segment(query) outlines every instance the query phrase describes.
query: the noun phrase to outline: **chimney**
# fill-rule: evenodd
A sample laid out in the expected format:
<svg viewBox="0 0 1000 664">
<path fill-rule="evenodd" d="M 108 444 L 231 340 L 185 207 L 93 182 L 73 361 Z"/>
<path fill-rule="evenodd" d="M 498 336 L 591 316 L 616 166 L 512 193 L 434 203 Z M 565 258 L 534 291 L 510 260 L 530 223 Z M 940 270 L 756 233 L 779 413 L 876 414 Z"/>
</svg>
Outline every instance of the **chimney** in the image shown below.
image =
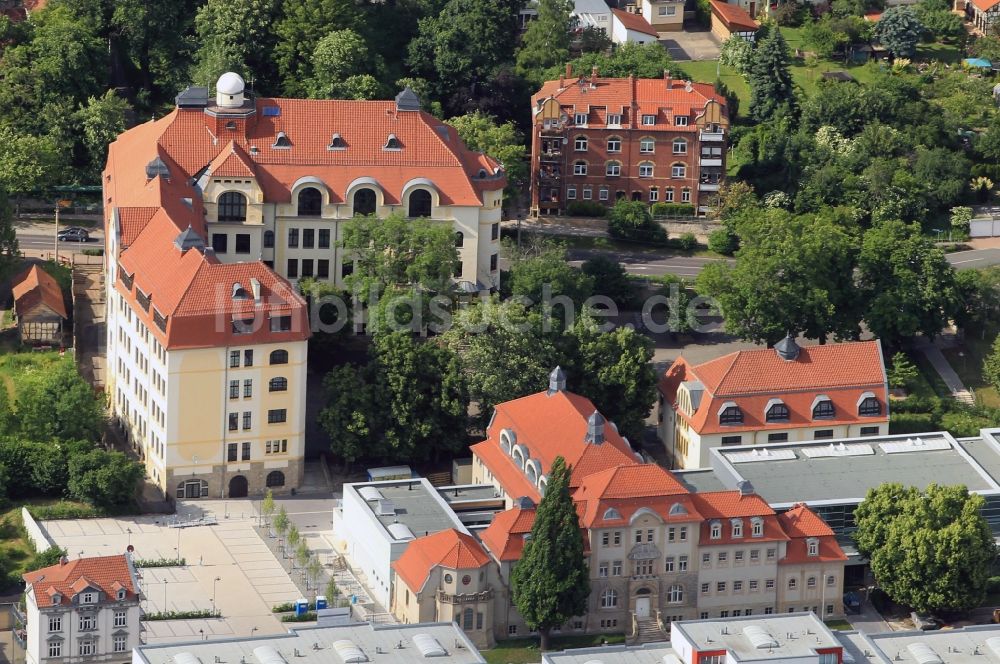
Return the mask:
<svg viewBox="0 0 1000 664">
<path fill-rule="evenodd" d="M 565 391 L 566 387 L 566 378 L 562 369 L 558 366 L 550 373 L 549 380 L 549 386 L 547 394 L 550 396 L 556 393 L 556 392 Z"/>
<path fill-rule="evenodd" d="M 672 78 L 671 73 L 669 69 L 664 69 L 664 78 L 667 90 L 671 89 L 672 83 Z"/>
<path fill-rule="evenodd" d="M 568 78 L 572 78 L 573 72 L 572 67 L 572 63 L 567 62 L 565 66 L 565 78 L 570 79 Z"/>
<path fill-rule="evenodd" d="M 261 300 L 261 285 L 260 281 L 256 278 L 251 278 L 250 281 L 254 302 L 257 304 L 259 304 Z"/>
<path fill-rule="evenodd" d="M 68 558 L 66 556 L 62 556 L 59 561 L 60 565 L 60 566 L 64 566 L 69 563 L 68 562 Z"/>
</svg>

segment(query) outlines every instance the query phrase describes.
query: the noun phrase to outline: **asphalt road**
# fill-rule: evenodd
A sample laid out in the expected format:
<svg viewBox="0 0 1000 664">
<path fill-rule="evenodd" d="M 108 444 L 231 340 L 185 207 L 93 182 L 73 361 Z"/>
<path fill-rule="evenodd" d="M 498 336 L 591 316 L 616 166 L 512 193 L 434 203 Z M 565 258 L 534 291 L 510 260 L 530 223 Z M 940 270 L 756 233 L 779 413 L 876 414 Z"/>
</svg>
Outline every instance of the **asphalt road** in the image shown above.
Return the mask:
<svg viewBox="0 0 1000 664">
<path fill-rule="evenodd" d="M 22 250 L 36 251 L 50 251 L 54 249 L 55 243 L 53 235 L 33 233 L 18 232 L 17 234 L 19 245 Z M 102 234 L 96 233 L 91 233 L 91 238 L 89 242 L 74 242 L 68 241 L 59 243 L 59 250 L 68 252 L 73 251 L 78 251 L 87 248 L 104 248 L 104 239 Z"/>
<path fill-rule="evenodd" d="M 707 263 L 721 259 L 710 258 L 679 256 L 662 256 L 654 252 L 618 252 L 583 249 L 573 249 L 568 252 L 570 263 L 578 266 L 589 258 L 600 255 L 607 256 L 617 260 L 624 266 L 627 272 L 642 276 L 658 276 L 666 274 L 673 274 L 684 277 L 696 277 Z"/>
<path fill-rule="evenodd" d="M 990 248 L 974 250 L 964 251 L 947 254 L 947 260 L 957 269 L 982 268 L 1000 264 L 1000 248 Z"/>
</svg>

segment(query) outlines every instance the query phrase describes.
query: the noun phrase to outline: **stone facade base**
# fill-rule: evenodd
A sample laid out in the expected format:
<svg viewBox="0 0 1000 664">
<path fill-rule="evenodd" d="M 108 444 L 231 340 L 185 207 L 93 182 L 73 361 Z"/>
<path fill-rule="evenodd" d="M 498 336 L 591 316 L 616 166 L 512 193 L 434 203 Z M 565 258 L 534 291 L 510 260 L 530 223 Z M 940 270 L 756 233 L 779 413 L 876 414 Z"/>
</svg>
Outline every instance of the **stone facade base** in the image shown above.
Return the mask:
<svg viewBox="0 0 1000 664">
<path fill-rule="evenodd" d="M 298 489 L 303 481 L 304 461 L 301 457 L 279 465 L 273 461 L 245 462 L 213 465 L 210 472 L 207 468 L 201 468 L 199 473 L 167 471 L 166 486 L 169 495 L 174 498 L 192 499 L 197 498 L 261 498 L 269 488 L 275 495 L 289 494 L 293 489 Z M 267 487 L 267 476 L 276 471 L 284 474 L 284 484 Z"/>
</svg>

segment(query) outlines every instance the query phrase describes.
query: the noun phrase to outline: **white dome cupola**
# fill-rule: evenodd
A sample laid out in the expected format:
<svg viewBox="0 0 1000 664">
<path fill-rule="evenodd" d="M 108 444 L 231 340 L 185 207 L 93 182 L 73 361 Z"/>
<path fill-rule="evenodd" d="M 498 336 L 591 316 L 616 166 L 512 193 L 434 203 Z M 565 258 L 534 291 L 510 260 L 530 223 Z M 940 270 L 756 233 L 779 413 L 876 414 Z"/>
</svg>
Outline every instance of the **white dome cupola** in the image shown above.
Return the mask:
<svg viewBox="0 0 1000 664">
<path fill-rule="evenodd" d="M 226 72 L 218 80 L 216 86 L 216 105 L 223 108 L 238 108 L 242 106 L 244 102 L 244 97 L 245 83 L 242 77 L 233 72 Z"/>
</svg>

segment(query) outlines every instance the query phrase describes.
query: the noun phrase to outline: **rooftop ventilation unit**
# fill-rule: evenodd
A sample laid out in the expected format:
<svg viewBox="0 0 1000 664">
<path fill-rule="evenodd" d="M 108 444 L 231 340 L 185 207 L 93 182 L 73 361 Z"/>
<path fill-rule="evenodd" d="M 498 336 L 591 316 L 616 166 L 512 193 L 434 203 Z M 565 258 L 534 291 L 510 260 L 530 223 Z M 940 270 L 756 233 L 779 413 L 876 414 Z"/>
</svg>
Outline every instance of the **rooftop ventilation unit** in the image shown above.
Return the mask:
<svg viewBox="0 0 1000 664">
<path fill-rule="evenodd" d="M 359 664 L 369 661 L 367 657 L 362 650 L 358 647 L 349 639 L 342 639 L 333 642 L 333 647 L 344 664 Z"/>
<path fill-rule="evenodd" d="M 384 497 L 377 487 L 371 486 L 365 486 L 359 489 L 359 495 L 366 501 L 382 500 Z"/>
<path fill-rule="evenodd" d="M 951 448 L 950 443 L 946 440 L 942 439 L 932 440 L 925 440 L 918 437 L 914 439 L 907 438 L 905 441 L 895 441 L 878 443 L 885 454 L 947 450 Z"/>
<path fill-rule="evenodd" d="M 988 649 L 998 658 L 1000 658 L 1000 637 L 990 637 L 985 640 L 985 644 Z"/>
<path fill-rule="evenodd" d="M 929 646 L 925 643 L 921 642 L 918 642 L 907 645 L 907 649 L 914 658 L 918 664 L 943 664 L 943 661 L 937 653 Z"/>
<path fill-rule="evenodd" d="M 874 449 L 868 444 L 846 444 L 842 442 L 840 443 L 831 443 L 826 446 L 818 446 L 804 447 L 800 450 L 804 456 L 810 458 L 845 457 L 875 455 Z"/>
<path fill-rule="evenodd" d="M 771 449 L 766 448 L 756 448 L 749 451 L 739 452 L 730 452 L 725 455 L 728 460 L 732 463 L 738 463 L 768 461 L 794 460 L 797 458 L 794 450 L 788 449 Z"/>
<path fill-rule="evenodd" d="M 423 633 L 419 633 L 412 637 L 413 642 L 421 653 L 425 658 L 434 657 L 442 657 L 447 656 L 447 652 L 436 638 L 429 634 Z"/>
<path fill-rule="evenodd" d="M 742 629 L 742 633 L 751 643 L 757 649 L 769 649 L 779 647 L 777 640 L 761 627 L 756 625 L 748 625 Z"/>
<path fill-rule="evenodd" d="M 174 664 L 201 664 L 200 658 L 188 652 L 182 652 L 175 655 L 173 659 Z"/>
<path fill-rule="evenodd" d="M 395 516 L 395 507 L 393 501 L 386 499 L 379 499 L 377 503 L 375 512 L 379 516 Z"/>
<path fill-rule="evenodd" d="M 392 535 L 394 539 L 402 541 L 413 540 L 415 537 L 412 531 L 407 525 L 400 523 L 392 523 L 387 528 L 388 532 Z"/>
</svg>

